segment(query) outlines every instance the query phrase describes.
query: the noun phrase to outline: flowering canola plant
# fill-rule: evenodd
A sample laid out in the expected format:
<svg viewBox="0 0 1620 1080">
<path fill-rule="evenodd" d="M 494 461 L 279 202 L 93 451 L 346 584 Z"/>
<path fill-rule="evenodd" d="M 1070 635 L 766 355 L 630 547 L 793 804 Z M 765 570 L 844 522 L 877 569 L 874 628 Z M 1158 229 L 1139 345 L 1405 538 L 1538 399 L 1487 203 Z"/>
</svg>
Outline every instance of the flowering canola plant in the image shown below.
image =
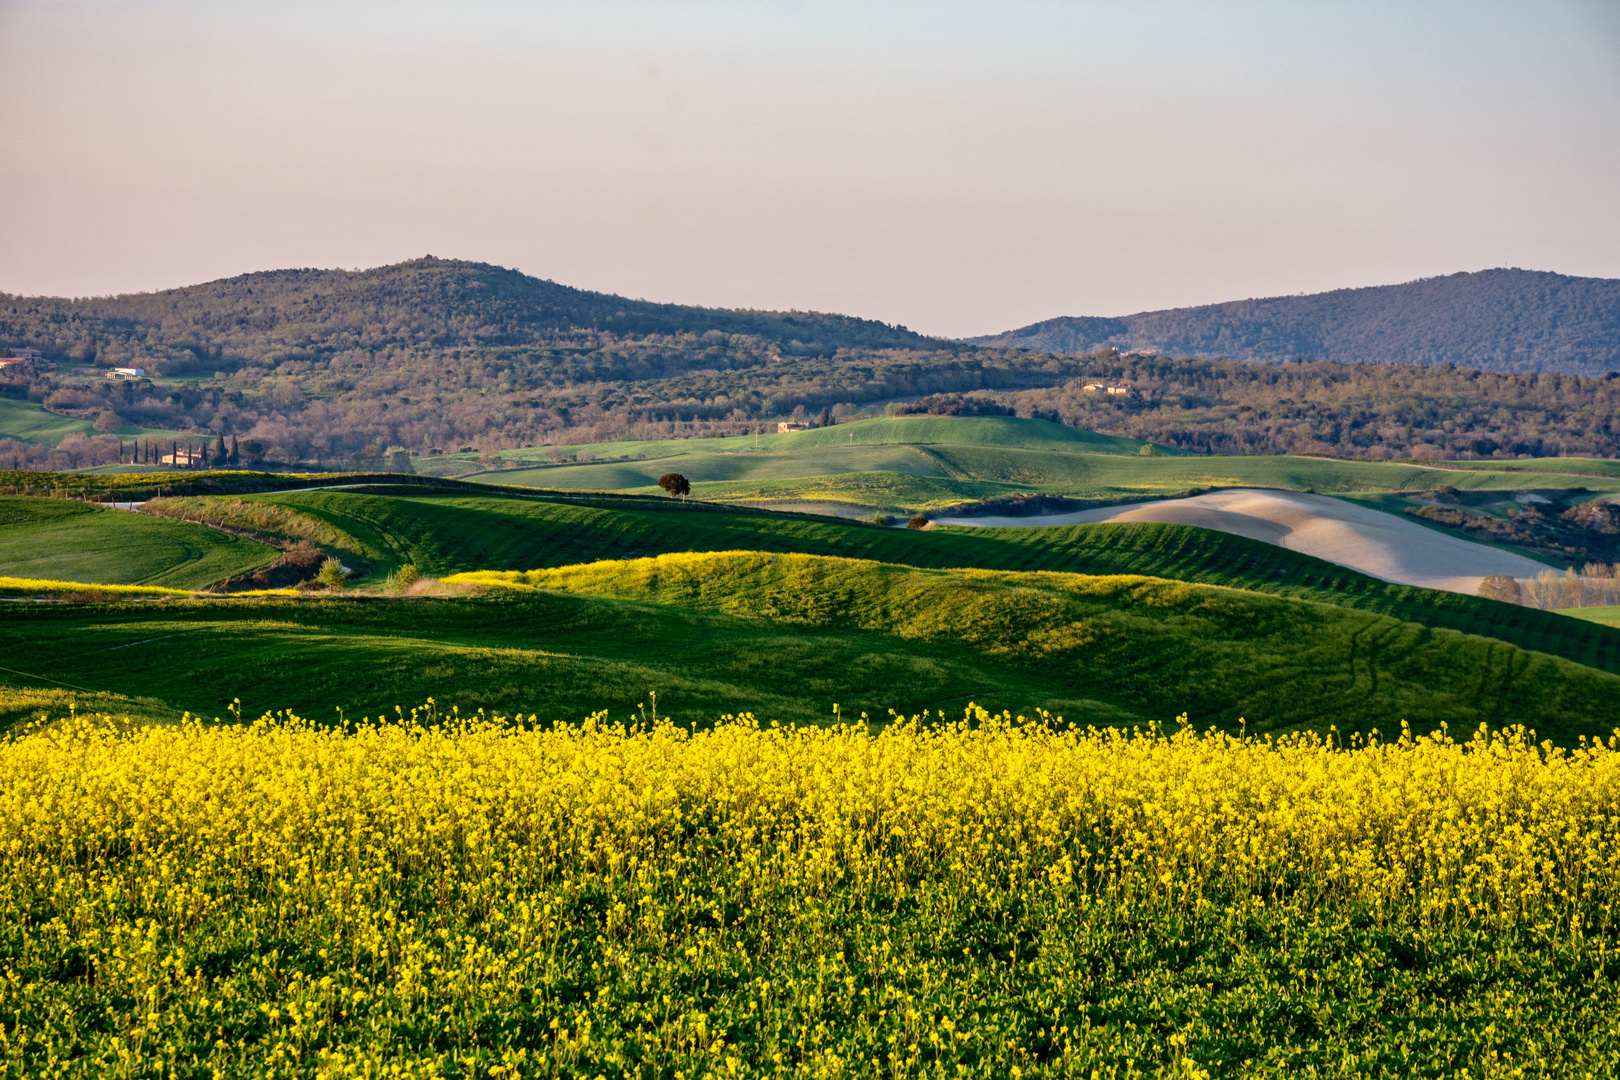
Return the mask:
<svg viewBox="0 0 1620 1080">
<path fill-rule="evenodd" d="M 696 734 L 661 722 L 534 727 L 521 717 L 464 720 L 424 710 L 392 721 L 323 727 L 283 714 L 246 725 L 197 722 L 143 728 L 80 717 L 9 738 L 0 751 L 0 1059 L 14 1076 L 813 1076 L 1614 1075 L 1619 1066 L 1620 743 L 1540 746 L 1523 730 L 1387 742 L 1066 729 L 969 710 L 966 720 L 785 729 L 738 716 Z"/>
</svg>

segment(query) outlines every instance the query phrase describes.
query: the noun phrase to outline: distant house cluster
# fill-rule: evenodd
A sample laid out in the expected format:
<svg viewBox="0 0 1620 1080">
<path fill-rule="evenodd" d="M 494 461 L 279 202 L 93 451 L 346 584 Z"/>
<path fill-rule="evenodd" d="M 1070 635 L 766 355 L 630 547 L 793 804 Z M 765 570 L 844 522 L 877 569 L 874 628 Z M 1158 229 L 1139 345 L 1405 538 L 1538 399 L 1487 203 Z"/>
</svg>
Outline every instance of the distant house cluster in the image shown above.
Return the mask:
<svg viewBox="0 0 1620 1080">
<path fill-rule="evenodd" d="M 1083 391 L 1089 393 L 1101 393 L 1116 396 L 1132 396 L 1138 392 L 1132 387 L 1121 385 L 1112 385 L 1100 383 L 1088 383 L 1083 386 Z"/>
<path fill-rule="evenodd" d="M 778 422 L 777 429 L 778 433 L 785 433 L 809 430 L 817 426 L 810 421 L 796 420 L 784 420 Z"/>
<path fill-rule="evenodd" d="M 116 367 L 106 371 L 106 377 L 115 379 L 120 378 L 144 378 L 147 372 L 141 367 Z"/>
</svg>

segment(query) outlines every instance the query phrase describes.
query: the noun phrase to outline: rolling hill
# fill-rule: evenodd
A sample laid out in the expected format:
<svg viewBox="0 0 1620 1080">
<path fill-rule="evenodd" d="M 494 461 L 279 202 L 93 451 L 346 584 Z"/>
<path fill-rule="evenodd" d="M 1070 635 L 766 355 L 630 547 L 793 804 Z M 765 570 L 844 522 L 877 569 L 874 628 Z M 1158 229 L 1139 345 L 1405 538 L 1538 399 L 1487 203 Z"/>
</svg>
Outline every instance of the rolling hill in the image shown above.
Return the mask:
<svg viewBox="0 0 1620 1080">
<path fill-rule="evenodd" d="M 268 598 L 17 605 L 0 626 L 1 686 L 34 687 L 30 674 L 95 695 L 124 695 L 149 715 L 220 714 L 238 697 L 247 713 L 287 707 L 314 718 L 387 714 L 434 698 L 441 708 L 523 710 L 546 722 L 575 721 L 603 707 L 622 719 L 657 691 L 659 713 L 696 727 L 741 710 L 781 722 L 822 723 L 837 701 L 847 717 L 960 710 L 969 702 L 1026 713 L 1045 708 L 1075 724 L 1138 725 L 1189 712 L 1196 723 L 1256 731 L 1397 729 L 1404 719 L 1420 730 L 1522 722 L 1563 743 L 1608 731 L 1620 677 L 1502 643 L 1332 604 L 1152 578 L 920 568 L 821 556 L 734 551 L 682 554 L 529 572 L 471 574 L 460 580 L 485 594 L 378 600 Z"/>
<path fill-rule="evenodd" d="M 433 576 L 479 570 L 523 570 L 669 553 L 741 550 L 844 556 L 931 569 L 1043 570 L 1100 575 L 1132 574 L 1218 585 L 1345 606 L 1423 625 L 1477 634 L 1620 674 L 1620 634 L 1600 625 L 1577 622 L 1552 613 L 1469 596 L 1390 584 L 1325 561 L 1243 537 L 1166 524 L 1084 525 L 1022 529 L 958 528 L 929 531 L 888 528 L 830 518 L 653 498 L 554 494 L 531 497 L 479 493 L 473 485 L 437 492 L 378 486 L 202 500 L 214 508 L 216 521 L 281 542 L 314 538 L 362 574 L 355 584 L 373 583 L 406 562 Z M 265 507 L 293 515 L 283 530 L 267 529 Z M 0 561 L 0 575 L 29 576 Z M 100 578 L 111 582 L 116 562 Z M 113 525 L 132 514 L 106 518 Z"/>
<path fill-rule="evenodd" d="M 108 584 L 147 585 L 196 589 L 268 565 L 278 553 L 270 546 L 205 526 L 67 500 L 0 496 L 0 576 Z"/>
<path fill-rule="evenodd" d="M 54 326 L 53 347 L 65 338 L 94 342 L 137 334 L 153 348 L 192 352 L 198 361 L 234 359 L 270 350 L 301 352 L 425 345 L 442 348 L 549 345 L 558 332 L 599 331 L 628 336 L 719 333 L 755 336 L 799 352 L 829 353 L 840 347 L 922 347 L 944 343 L 876 321 L 811 312 L 758 312 L 662 304 L 573 288 L 492 264 L 429 257 L 367 270 L 294 269 L 259 272 L 159 292 L 76 299 L 0 295 L 0 340 L 38 341 L 36 325 Z"/>
<path fill-rule="evenodd" d="M 1423 279 L 1398 285 L 1336 290 L 1318 294 L 1264 298 L 1111 317 L 1059 317 L 1004 333 L 970 339 L 975 345 L 1017 347 L 1064 353 L 1083 353 L 1106 347 L 1179 356 L 1208 356 L 1271 361 L 1307 359 L 1457 366 L 1507 372 L 1552 372 L 1596 376 L 1620 370 L 1620 281 L 1513 269 L 1498 269 Z"/>
<path fill-rule="evenodd" d="M 242 437 L 246 463 L 375 472 L 391 449 L 429 459 L 529 447 L 753 433 L 793 416 L 850 420 L 953 396 L 1113 438 L 1207 453 L 1294 453 L 1380 459 L 1416 457 L 1620 456 L 1620 435 L 1610 425 L 1620 384 L 1602 379 L 1540 379 L 1514 371 L 1607 371 L 1614 367 L 1612 282 L 1500 271 L 1396 286 L 1103 320 L 1063 320 L 973 343 L 938 340 L 879 322 L 818 313 L 738 311 L 646 302 L 572 288 L 485 263 L 429 258 L 368 270 L 281 270 L 146 294 L 82 299 L 0 296 L 0 344 L 38 348 L 49 363 L 0 373 L 0 398 L 28 406 L 0 411 L 5 452 L 35 468 L 80 467 L 49 458 L 40 431 L 116 415 L 124 433 Z M 1412 362 L 1390 368 L 1329 360 L 1289 365 L 1196 358 L 1208 354 L 1277 358 L 1318 356 Z M 1110 342 L 1183 356 L 1069 352 Z M 152 378 L 109 381 L 99 371 L 133 364 Z M 1125 383 L 1134 393 L 1118 396 L 1085 392 L 1096 381 Z M 117 445 L 107 438 L 101 460 L 114 461 Z M 1483 378 L 1469 366 L 1504 368 Z"/>
</svg>

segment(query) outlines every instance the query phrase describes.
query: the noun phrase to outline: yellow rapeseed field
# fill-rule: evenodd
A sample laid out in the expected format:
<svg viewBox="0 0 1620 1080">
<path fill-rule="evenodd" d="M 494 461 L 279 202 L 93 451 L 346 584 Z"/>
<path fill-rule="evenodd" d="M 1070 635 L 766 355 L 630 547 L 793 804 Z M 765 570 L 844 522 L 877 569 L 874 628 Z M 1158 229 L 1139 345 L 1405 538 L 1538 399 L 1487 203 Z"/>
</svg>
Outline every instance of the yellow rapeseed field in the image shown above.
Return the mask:
<svg viewBox="0 0 1620 1080">
<path fill-rule="evenodd" d="M 1276 741 L 1192 732 L 1077 731 L 970 711 L 967 720 L 785 729 L 738 717 L 696 734 L 656 721 L 536 729 L 518 718 L 444 718 L 431 711 L 328 729 L 291 717 L 139 727 L 80 717 L 12 737 L 0 749 L 0 1055 L 14 1076 L 639 1076 L 1614 1075 L 1619 1066 L 1620 741 L 1558 750 L 1517 731 L 1343 745 L 1310 737 Z"/>
</svg>

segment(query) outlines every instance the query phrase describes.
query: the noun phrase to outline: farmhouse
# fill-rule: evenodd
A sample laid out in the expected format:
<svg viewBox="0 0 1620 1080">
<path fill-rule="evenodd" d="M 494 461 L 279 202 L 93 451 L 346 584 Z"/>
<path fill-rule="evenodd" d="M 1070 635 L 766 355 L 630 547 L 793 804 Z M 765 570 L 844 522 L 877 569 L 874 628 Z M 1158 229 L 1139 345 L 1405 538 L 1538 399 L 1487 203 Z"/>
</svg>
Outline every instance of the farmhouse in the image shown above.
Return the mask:
<svg viewBox="0 0 1620 1080">
<path fill-rule="evenodd" d="M 0 358 L 0 369 L 22 365 L 31 365 L 40 362 L 44 359 L 42 355 L 38 350 L 22 348 L 9 350 L 6 356 Z"/>
<path fill-rule="evenodd" d="M 145 369 L 140 367 L 116 367 L 106 372 L 106 377 L 111 378 L 144 378 L 146 374 Z"/>
<path fill-rule="evenodd" d="M 784 433 L 808 430 L 814 426 L 809 421 L 786 420 L 784 421 L 779 421 L 777 428 L 778 433 Z"/>
<path fill-rule="evenodd" d="M 1103 393 L 1116 396 L 1129 396 L 1136 393 L 1134 388 L 1127 386 L 1116 386 L 1099 383 L 1088 383 L 1083 386 L 1083 390 L 1088 393 Z"/>
</svg>

